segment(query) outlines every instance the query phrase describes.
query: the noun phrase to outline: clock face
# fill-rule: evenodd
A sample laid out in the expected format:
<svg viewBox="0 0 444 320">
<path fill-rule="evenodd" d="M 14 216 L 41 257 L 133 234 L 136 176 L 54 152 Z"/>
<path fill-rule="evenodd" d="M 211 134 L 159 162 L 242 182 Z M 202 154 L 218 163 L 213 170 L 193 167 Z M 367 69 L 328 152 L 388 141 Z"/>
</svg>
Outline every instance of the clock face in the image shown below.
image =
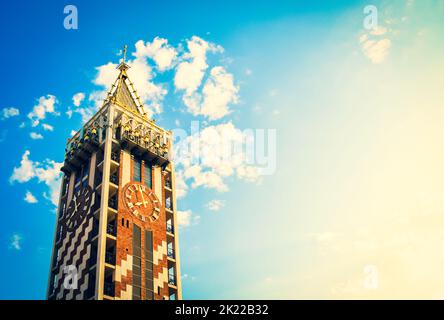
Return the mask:
<svg viewBox="0 0 444 320">
<path fill-rule="evenodd" d="M 73 197 L 66 211 L 64 220 L 66 229 L 69 232 L 73 231 L 82 223 L 90 209 L 92 198 L 93 191 L 89 185 L 87 185 L 79 190 L 73 194 Z"/>
<path fill-rule="evenodd" d="M 155 221 L 158 219 L 160 212 L 160 203 L 157 197 L 151 189 L 141 183 L 130 183 L 124 188 L 123 192 L 125 205 L 132 214 L 143 221 Z"/>
</svg>

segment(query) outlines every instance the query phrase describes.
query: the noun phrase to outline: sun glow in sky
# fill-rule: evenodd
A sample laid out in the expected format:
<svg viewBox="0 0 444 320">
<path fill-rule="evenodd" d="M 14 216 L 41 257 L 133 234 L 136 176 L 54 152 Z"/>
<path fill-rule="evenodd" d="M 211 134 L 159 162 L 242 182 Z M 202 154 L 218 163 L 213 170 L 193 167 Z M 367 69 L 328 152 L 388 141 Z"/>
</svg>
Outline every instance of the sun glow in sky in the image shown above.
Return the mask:
<svg viewBox="0 0 444 320">
<path fill-rule="evenodd" d="M 200 135 L 188 137 L 214 149 L 197 165 L 182 157 L 177 165 L 180 219 L 180 242 L 184 299 L 274 298 L 443 298 L 444 236 L 444 118 L 443 1 L 373 1 L 378 13 L 378 26 L 369 30 L 364 27 L 366 1 L 304 1 L 222 2 L 170 2 L 163 4 L 140 0 L 122 7 L 121 3 L 78 1 L 79 30 L 63 29 L 63 5 L 55 1 L 42 4 L 21 1 L 7 4 L 0 14 L 1 36 L 6 49 L 1 51 L 3 95 L 0 107 L 1 187 L 1 272 L 8 275 L 0 288 L 0 298 L 44 299 L 55 219 L 55 207 L 66 140 L 96 111 L 115 76 L 123 45 L 128 44 L 129 75 L 149 112 L 163 128 L 192 132 L 192 122 L 199 121 Z M 221 144 L 242 140 L 248 130 L 276 131 L 275 171 L 261 176 L 253 164 L 243 162 L 242 154 L 228 162 L 215 162 L 215 136 L 222 135 Z"/>
</svg>

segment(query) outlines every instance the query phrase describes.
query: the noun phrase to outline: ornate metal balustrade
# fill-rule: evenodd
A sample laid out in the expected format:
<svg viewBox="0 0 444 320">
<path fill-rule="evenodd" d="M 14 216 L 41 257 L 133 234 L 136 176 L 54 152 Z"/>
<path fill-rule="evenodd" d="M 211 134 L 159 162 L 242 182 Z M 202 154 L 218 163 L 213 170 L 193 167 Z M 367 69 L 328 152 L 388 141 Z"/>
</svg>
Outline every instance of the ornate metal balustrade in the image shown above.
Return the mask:
<svg viewBox="0 0 444 320">
<path fill-rule="evenodd" d="M 63 167 L 61 169 L 66 175 L 78 169 L 82 164 L 85 161 L 90 157 L 91 153 L 95 151 L 99 146 L 100 142 L 98 132 L 96 127 L 92 126 L 81 133 L 79 133 L 77 137 L 70 141 L 66 148 L 65 159 Z"/>
</svg>

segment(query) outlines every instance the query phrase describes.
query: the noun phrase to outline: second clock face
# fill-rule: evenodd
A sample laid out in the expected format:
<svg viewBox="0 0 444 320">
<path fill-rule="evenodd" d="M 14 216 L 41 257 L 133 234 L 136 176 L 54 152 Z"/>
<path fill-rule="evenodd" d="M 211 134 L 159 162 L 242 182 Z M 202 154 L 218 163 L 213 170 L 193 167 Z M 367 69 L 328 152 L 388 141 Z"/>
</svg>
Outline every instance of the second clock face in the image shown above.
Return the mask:
<svg viewBox="0 0 444 320">
<path fill-rule="evenodd" d="M 92 198 L 93 192 L 90 186 L 87 185 L 73 194 L 73 197 L 66 211 L 66 214 L 64 218 L 66 230 L 69 232 L 73 231 L 82 223 L 90 209 Z"/>
<path fill-rule="evenodd" d="M 155 221 L 158 219 L 160 212 L 160 203 L 157 197 L 151 189 L 140 183 L 130 183 L 126 185 L 123 191 L 125 205 L 132 214 L 143 221 Z"/>
</svg>

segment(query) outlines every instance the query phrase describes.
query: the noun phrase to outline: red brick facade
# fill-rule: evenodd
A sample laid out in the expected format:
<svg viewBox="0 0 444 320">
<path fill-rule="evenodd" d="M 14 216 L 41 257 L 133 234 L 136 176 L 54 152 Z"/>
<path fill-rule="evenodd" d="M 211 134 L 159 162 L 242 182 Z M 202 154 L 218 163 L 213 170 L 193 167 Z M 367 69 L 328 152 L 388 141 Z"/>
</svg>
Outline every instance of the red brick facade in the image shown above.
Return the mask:
<svg viewBox="0 0 444 320">
<path fill-rule="evenodd" d="M 145 230 L 151 230 L 153 234 L 153 251 L 157 251 L 158 246 L 162 246 L 162 242 L 167 243 L 166 226 L 166 218 L 164 202 L 165 197 L 164 184 L 164 178 L 162 173 L 161 177 L 161 181 L 156 181 L 153 167 L 152 172 L 152 189 L 154 190 L 157 183 L 161 184 L 162 198 L 159 217 L 156 221 L 152 222 L 148 219 L 143 221 L 131 214 L 126 207 L 123 194 L 125 187 L 122 183 L 122 170 L 125 170 L 123 163 L 123 157 L 121 153 L 119 171 L 119 187 L 118 204 L 117 227 L 116 260 L 116 266 L 121 265 L 123 260 L 127 261 L 127 255 L 133 255 L 132 245 L 133 243 L 133 226 L 135 224 L 141 228 L 142 279 L 145 279 L 145 263 L 144 259 L 145 245 Z M 126 290 L 127 285 L 132 285 L 132 275 L 130 271 L 126 275 L 121 277 L 121 282 L 116 281 L 115 291 L 116 297 L 120 297 L 122 290 Z M 158 278 L 159 274 L 163 272 L 163 268 L 168 268 L 167 254 L 163 254 L 157 263 L 154 258 L 153 271 L 153 277 Z M 164 296 L 169 296 L 168 291 L 168 282 L 163 282 L 163 288 L 158 288 L 154 287 L 154 296 L 156 300 L 162 300 Z M 130 183 L 133 182 L 134 172 L 134 159 L 131 157 L 130 168 Z M 145 299 L 145 281 L 142 280 L 142 300 Z M 144 173 L 145 167 L 142 161 L 141 170 L 141 177 L 144 177 Z M 124 220 L 122 225 L 122 218 Z"/>
</svg>

